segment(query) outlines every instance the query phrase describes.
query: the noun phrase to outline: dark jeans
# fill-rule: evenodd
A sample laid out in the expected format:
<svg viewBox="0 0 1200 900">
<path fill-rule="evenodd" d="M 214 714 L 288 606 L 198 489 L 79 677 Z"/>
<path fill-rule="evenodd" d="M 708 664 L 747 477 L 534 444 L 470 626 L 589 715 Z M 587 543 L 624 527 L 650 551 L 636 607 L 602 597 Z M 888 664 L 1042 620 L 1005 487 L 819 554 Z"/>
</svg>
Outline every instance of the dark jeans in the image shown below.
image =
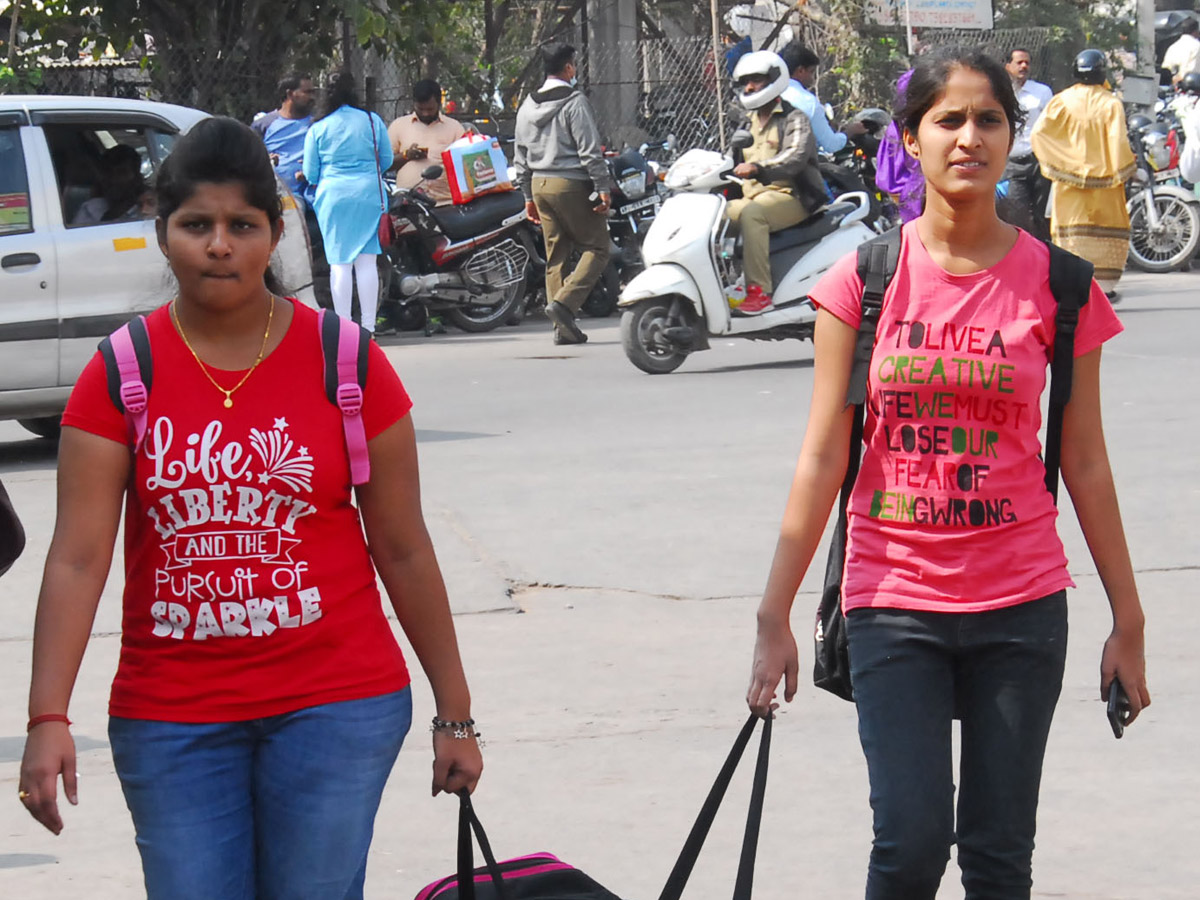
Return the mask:
<svg viewBox="0 0 1200 900">
<path fill-rule="evenodd" d="M 854 609 L 847 617 L 852 679 L 858 712 L 860 738 L 868 764 L 875 833 L 866 888 L 866 900 L 934 900 L 955 840 L 967 900 L 1029 900 L 1032 856 L 1042 764 L 1049 728 L 1062 683 L 1067 635 L 1065 591 L 1045 598 L 990 612 L 953 614 L 884 609 Z M 960 788 L 955 826 L 951 720 L 961 718 Z"/>
<path fill-rule="evenodd" d="M 1044 240 L 1049 240 L 1049 219 L 1045 216 L 1052 183 L 1042 175 L 1036 157 L 1030 156 L 1010 160 L 1004 173 L 1009 182 L 1008 195 L 1003 206 L 1003 219 L 1024 229 L 1034 236 Z"/>
</svg>

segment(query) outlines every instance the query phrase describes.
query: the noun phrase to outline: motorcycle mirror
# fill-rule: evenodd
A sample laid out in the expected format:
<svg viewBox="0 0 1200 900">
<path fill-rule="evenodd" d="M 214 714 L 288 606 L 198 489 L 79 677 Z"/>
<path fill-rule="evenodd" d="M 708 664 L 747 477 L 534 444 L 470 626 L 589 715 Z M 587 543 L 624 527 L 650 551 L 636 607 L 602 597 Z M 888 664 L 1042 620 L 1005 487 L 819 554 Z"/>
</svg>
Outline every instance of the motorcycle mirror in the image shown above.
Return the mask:
<svg viewBox="0 0 1200 900">
<path fill-rule="evenodd" d="M 422 179 L 427 180 L 434 180 L 440 177 L 444 173 L 444 168 L 439 165 L 432 165 L 422 170 L 421 175 Z"/>
<path fill-rule="evenodd" d="M 753 145 L 753 138 L 749 131 L 742 129 L 735 131 L 730 140 L 730 146 L 734 149 L 745 149 Z"/>
</svg>

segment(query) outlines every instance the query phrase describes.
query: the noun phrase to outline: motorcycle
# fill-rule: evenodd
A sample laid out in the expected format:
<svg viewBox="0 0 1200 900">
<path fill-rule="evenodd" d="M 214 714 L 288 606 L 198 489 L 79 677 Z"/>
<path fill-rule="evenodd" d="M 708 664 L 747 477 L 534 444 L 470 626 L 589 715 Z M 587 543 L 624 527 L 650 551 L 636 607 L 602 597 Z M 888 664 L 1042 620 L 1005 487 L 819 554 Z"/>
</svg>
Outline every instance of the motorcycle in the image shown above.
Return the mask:
<svg viewBox="0 0 1200 900">
<path fill-rule="evenodd" d="M 384 297 L 379 310 L 385 326 L 408 330 L 421 327 L 428 314 L 445 315 L 450 322 L 465 332 L 485 332 L 497 328 L 523 303 L 532 261 L 538 258 L 532 224 L 527 220 L 523 197 L 518 190 L 482 196 L 463 205 L 439 206 L 420 188 L 423 183 L 441 176 L 443 168 L 434 164 L 422 172 L 422 183 L 412 188 L 392 188 L 389 208 L 396 231 L 396 241 L 385 250 Z"/>
<path fill-rule="evenodd" d="M 665 191 L 659 177 L 660 165 L 647 159 L 648 152 L 663 149 L 669 154 L 674 148 L 674 136 L 669 136 L 665 141 L 643 143 L 638 149 L 628 148 L 607 156 L 608 169 L 614 185 L 609 214 L 609 228 L 621 281 L 627 282 L 644 268 L 641 252 L 642 238 L 658 213 L 665 198 Z"/>
<path fill-rule="evenodd" d="M 1187 268 L 1200 243 L 1200 206 L 1194 193 L 1182 186 L 1179 167 L 1180 131 L 1167 122 L 1154 122 L 1146 116 L 1131 116 L 1129 137 L 1136 161 L 1136 173 L 1127 186 L 1127 208 L 1130 218 L 1129 264 L 1143 271 L 1161 273 Z"/>
<path fill-rule="evenodd" d="M 709 337 L 730 336 L 769 340 L 812 337 L 817 312 L 807 292 L 833 263 L 874 235 L 863 222 L 870 214 L 869 197 L 861 191 L 845 194 L 798 225 L 770 235 L 770 259 L 775 287 L 773 308 L 755 316 L 738 315 L 730 306 L 730 299 L 745 296 L 744 277 L 740 271 L 739 246 L 725 213 L 729 186 L 743 180 L 732 175 L 733 157 L 709 150 L 693 149 L 684 154 L 668 169 L 665 185 L 673 191 L 646 235 L 642 250 L 647 267 L 627 285 L 621 295 L 621 339 L 626 355 L 636 367 L 650 374 L 667 374 L 678 368 L 690 353 L 709 348 Z M 741 131 L 732 137 L 735 149 L 750 146 L 750 134 Z"/>
<path fill-rule="evenodd" d="M 842 149 L 822 159 L 819 165 L 822 175 L 835 195 L 856 191 L 864 191 L 870 199 L 871 211 L 867 221 L 870 227 L 880 234 L 900 224 L 899 210 L 890 195 L 880 191 L 876 185 L 876 159 L 882 135 L 891 120 L 889 114 L 880 108 L 868 108 L 855 115 L 851 121 L 861 122 L 867 130 L 865 134 L 850 139 Z"/>
</svg>

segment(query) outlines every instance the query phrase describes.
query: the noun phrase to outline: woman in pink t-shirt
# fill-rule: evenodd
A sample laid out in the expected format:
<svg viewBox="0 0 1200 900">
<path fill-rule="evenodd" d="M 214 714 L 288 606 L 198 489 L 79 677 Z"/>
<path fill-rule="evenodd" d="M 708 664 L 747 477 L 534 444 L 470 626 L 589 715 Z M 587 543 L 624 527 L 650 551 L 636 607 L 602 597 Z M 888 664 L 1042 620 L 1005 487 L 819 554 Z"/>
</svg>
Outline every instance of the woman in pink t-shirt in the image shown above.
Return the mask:
<svg viewBox="0 0 1200 900">
<path fill-rule="evenodd" d="M 869 369 L 863 462 L 851 497 L 843 598 L 861 743 L 868 763 L 875 834 L 867 880 L 867 900 L 934 900 L 955 842 L 967 898 L 1028 898 L 1039 783 L 1047 736 L 1062 682 L 1067 632 L 1065 590 L 1071 583 L 1039 452 L 1040 400 L 1054 338 L 1055 301 L 1048 284 L 1049 252 L 1043 244 L 997 218 L 994 196 L 1022 113 L 1003 66 L 980 52 L 944 52 L 917 65 L 898 115 L 906 151 L 920 163 L 927 185 L 923 215 L 903 227 L 898 269 L 885 295 Z M 850 453 L 852 410 L 845 405 L 863 286 L 852 254 L 835 265 L 812 293 L 819 311 L 815 337 L 814 391 L 807 429 L 762 605 L 747 703 L 760 715 L 770 714 L 781 678 L 787 702 L 797 690 L 798 655 L 789 620 L 793 600 L 823 532 Z M 1094 284 L 1076 331 L 1073 391 L 1064 415 L 1061 472 L 1111 605 L 1114 626 L 1102 652 L 1100 693 L 1105 698 L 1115 677 L 1129 693 L 1132 720 L 1150 702 L 1143 665 L 1143 616 L 1123 531 L 1101 426 L 1099 387 L 1100 346 L 1122 329 L 1102 291 Z M 959 798 L 954 810 L 952 719 L 962 719 Z"/>
<path fill-rule="evenodd" d="M 107 384 L 105 360 L 99 352 L 80 377 L 64 415 L 58 470 L 58 516 L 37 608 L 27 741 L 19 779 L 19 799 L 55 835 L 63 825 L 57 802 L 59 778 L 68 801 L 76 803 L 75 747 L 66 713 L 124 512 L 125 560 L 121 655 L 110 699 L 108 732 L 115 768 L 134 822 L 149 900 L 253 900 L 267 897 L 361 900 L 374 819 L 386 781 L 412 721 L 412 700 L 407 668 L 376 589 L 376 572 L 432 686 L 437 715 L 432 724 L 434 793 L 474 789 L 483 765 L 445 589 L 421 513 L 415 440 L 407 395 L 382 350 L 370 342 L 361 412 L 371 476 L 354 491 L 341 411 L 327 399 L 317 313 L 280 294 L 268 266 L 284 224 L 268 152 L 253 131 L 232 119 L 209 118 L 180 139 L 158 175 L 158 239 L 178 286 L 178 296 L 145 320 L 152 360 L 144 439 L 136 449 Z"/>
</svg>

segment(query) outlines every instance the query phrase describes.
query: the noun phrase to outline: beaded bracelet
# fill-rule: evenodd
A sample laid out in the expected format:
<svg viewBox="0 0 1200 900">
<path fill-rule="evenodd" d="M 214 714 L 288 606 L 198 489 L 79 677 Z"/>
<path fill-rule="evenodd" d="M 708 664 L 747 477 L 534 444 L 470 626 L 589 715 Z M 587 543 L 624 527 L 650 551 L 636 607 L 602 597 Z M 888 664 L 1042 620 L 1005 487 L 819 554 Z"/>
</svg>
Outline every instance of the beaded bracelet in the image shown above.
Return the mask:
<svg viewBox="0 0 1200 900">
<path fill-rule="evenodd" d="M 441 731 L 449 731 L 454 738 L 461 739 L 480 737 L 480 733 L 474 730 L 475 721 L 472 717 L 462 721 L 443 720 L 435 716 L 432 720 L 430 728 L 431 735 Z"/>
</svg>

